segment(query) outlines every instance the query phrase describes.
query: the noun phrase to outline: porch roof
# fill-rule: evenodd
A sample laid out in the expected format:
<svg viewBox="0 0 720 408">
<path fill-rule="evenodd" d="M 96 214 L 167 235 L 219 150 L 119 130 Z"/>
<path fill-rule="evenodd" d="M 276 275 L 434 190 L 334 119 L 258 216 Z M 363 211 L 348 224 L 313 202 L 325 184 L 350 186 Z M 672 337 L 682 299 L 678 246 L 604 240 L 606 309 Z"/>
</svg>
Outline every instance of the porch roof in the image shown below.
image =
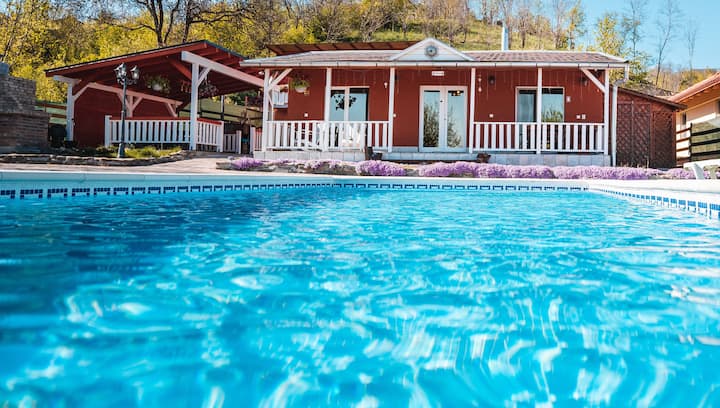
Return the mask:
<svg viewBox="0 0 720 408">
<path fill-rule="evenodd" d="M 191 65 L 183 59 L 183 53 L 191 53 L 224 67 L 234 70 L 238 70 L 238 63 L 245 58 L 239 54 L 206 40 L 201 40 L 188 43 L 122 55 L 46 70 L 46 76 L 67 78 L 81 84 L 78 88 L 89 83 L 97 84 L 102 87 L 108 87 L 119 88 L 115 75 L 114 68 L 123 62 L 130 66 L 136 65 L 140 70 L 141 78 L 138 84 L 128 87 L 129 90 L 134 90 L 160 98 L 185 102 L 191 99 L 188 86 L 191 81 Z M 250 89 L 257 89 L 257 85 L 242 81 L 214 70 L 208 74 L 208 81 L 217 90 L 216 95 L 223 95 Z M 170 88 L 168 93 L 154 91 L 146 86 L 146 78 L 160 76 L 169 80 Z"/>
<path fill-rule="evenodd" d="M 623 68 L 627 67 L 627 61 L 621 58 L 598 52 L 558 51 L 468 51 L 457 53 L 468 58 L 458 58 L 454 60 L 433 60 L 419 57 L 415 59 L 406 57 L 398 59 L 404 51 L 399 49 L 385 50 L 342 50 L 338 49 L 327 51 L 309 51 L 264 58 L 246 60 L 240 63 L 241 67 L 255 68 L 268 67 L 398 67 L 408 66 L 413 67 L 433 66 L 450 67 L 571 67 L 594 68 Z"/>
</svg>

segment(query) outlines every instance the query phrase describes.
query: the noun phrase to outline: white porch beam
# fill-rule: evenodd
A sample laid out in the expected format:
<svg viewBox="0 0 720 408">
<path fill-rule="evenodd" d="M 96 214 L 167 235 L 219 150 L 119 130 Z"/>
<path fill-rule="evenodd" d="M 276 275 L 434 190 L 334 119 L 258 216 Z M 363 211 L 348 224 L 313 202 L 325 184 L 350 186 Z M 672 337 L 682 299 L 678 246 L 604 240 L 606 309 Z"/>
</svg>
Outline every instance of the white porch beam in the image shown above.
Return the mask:
<svg viewBox="0 0 720 408">
<path fill-rule="evenodd" d="M 611 164 L 614 168 L 617 164 L 616 156 L 617 154 L 617 106 L 618 90 L 618 86 L 614 84 L 613 89 L 612 112 L 612 134 L 611 132 L 612 150 Z"/>
<path fill-rule="evenodd" d="M 199 72 L 199 66 L 197 63 L 193 63 L 191 69 L 191 93 L 190 116 L 190 150 L 195 150 L 196 146 L 197 132 L 197 120 L 198 104 Z"/>
<path fill-rule="evenodd" d="M 70 141 L 74 140 L 74 119 L 75 103 L 76 97 L 73 93 L 73 85 L 75 84 L 69 82 L 67 85 L 67 91 L 66 114 L 66 127 L 67 139 Z"/>
<path fill-rule="evenodd" d="M 162 103 L 169 103 L 173 105 L 178 106 L 183 103 L 180 101 L 139 92 L 127 90 L 127 95 L 137 97 L 141 97 L 144 99 Z M 122 89 L 110 86 L 94 83 L 88 84 L 88 88 L 95 89 L 117 94 L 119 94 L 121 99 Z"/>
<path fill-rule="evenodd" d="M 609 70 L 604 70 L 604 114 L 603 147 L 603 151 L 604 155 L 608 155 L 609 149 L 609 125 L 610 127 L 609 118 L 609 97 L 610 83 Z"/>
<path fill-rule="evenodd" d="M 201 71 L 200 71 L 198 79 L 198 83 L 202 83 L 207 77 L 211 70 L 210 68 L 205 68 Z"/>
<path fill-rule="evenodd" d="M 166 108 L 169 114 L 177 119 L 178 115 L 175 108 L 177 108 L 171 104 L 167 103 L 165 103 Z"/>
<path fill-rule="evenodd" d="M 469 100 L 469 129 L 467 133 L 468 137 L 468 153 L 472 153 L 474 137 L 475 106 L 476 72 L 476 68 L 471 68 L 471 78 Z"/>
<path fill-rule="evenodd" d="M 276 89 L 278 85 L 292 70 L 292 68 L 287 68 L 289 69 L 286 69 L 276 77 L 271 80 L 269 86 L 271 89 Z"/>
<path fill-rule="evenodd" d="M 590 72 L 587 68 L 581 68 L 581 71 L 585 74 L 587 78 L 591 80 L 596 87 L 602 91 L 605 92 L 607 91 L 606 86 L 601 83 L 597 78 L 597 77 Z M 607 69 L 605 72 L 608 73 Z"/>
<path fill-rule="evenodd" d="M 324 104 L 324 121 L 328 122 L 330 119 L 330 105 L 332 74 L 332 68 L 326 68 L 326 79 L 325 83 Z"/>
<path fill-rule="evenodd" d="M 542 91 L 543 73 L 542 68 L 538 68 L 537 75 L 536 114 L 536 118 L 537 128 L 535 137 L 537 145 L 536 148 L 536 154 L 540 154 L 543 146 L 542 145 L 543 138 L 542 135 Z"/>
<path fill-rule="evenodd" d="M 184 50 L 181 54 L 181 60 L 185 62 L 202 66 L 229 77 L 243 81 L 259 87 L 264 86 L 264 80 L 236 69 L 231 68 L 227 66 Z"/>
<path fill-rule="evenodd" d="M 392 152 L 393 141 L 394 131 L 394 119 L 395 89 L 395 74 L 396 72 L 394 67 L 391 67 L 389 73 L 389 84 L 388 88 L 389 90 L 388 113 L 388 153 Z"/>
<path fill-rule="evenodd" d="M 263 81 L 264 79 L 263 87 L 262 130 L 262 144 L 261 149 L 264 153 L 266 151 L 268 143 L 268 137 L 270 130 L 270 126 L 268 120 L 269 116 L 270 88 L 269 86 L 270 82 L 270 70 L 265 68 L 264 74 Z"/>
<path fill-rule="evenodd" d="M 134 111 L 139 104 L 141 103 L 144 98 L 140 96 L 129 96 L 130 100 L 130 103 L 128 103 L 129 116 L 131 117 L 134 115 Z"/>
</svg>

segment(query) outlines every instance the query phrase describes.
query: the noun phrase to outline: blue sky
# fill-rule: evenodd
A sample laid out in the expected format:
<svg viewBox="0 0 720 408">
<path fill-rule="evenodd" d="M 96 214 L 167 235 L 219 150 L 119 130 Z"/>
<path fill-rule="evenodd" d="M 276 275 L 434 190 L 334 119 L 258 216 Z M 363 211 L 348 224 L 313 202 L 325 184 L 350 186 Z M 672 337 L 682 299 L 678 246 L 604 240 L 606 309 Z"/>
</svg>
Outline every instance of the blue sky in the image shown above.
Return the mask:
<svg viewBox="0 0 720 408">
<path fill-rule="evenodd" d="M 718 19 L 720 15 L 720 0 L 675 0 L 683 14 L 677 33 L 677 37 L 669 46 L 666 55 L 665 61 L 681 67 L 687 68 L 689 58 L 684 33 L 687 24 L 695 24 L 698 28 L 695 51 L 693 61 L 693 68 L 711 68 L 720 69 L 720 23 Z M 616 12 L 623 12 L 627 10 L 627 2 L 623 0 L 583 0 L 583 4 L 586 14 L 587 41 L 591 41 L 593 28 L 598 18 L 607 11 Z M 647 16 L 643 25 L 644 40 L 641 44 L 642 49 L 654 56 L 658 37 L 655 19 L 661 6 L 667 0 L 648 0 L 646 12 Z"/>
</svg>

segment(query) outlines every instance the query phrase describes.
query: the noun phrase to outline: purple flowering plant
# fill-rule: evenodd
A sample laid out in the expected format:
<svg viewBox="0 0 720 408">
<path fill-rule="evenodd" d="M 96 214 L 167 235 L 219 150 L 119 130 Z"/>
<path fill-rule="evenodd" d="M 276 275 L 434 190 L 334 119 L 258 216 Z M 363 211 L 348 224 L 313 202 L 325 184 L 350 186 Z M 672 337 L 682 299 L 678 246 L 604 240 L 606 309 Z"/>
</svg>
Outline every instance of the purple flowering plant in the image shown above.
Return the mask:
<svg viewBox="0 0 720 408">
<path fill-rule="evenodd" d="M 373 160 L 368 161 L 362 161 L 356 164 L 355 166 L 357 174 L 365 176 L 405 176 L 407 171 L 400 165 L 392 162 Z"/>
<path fill-rule="evenodd" d="M 243 157 L 238 159 L 231 161 L 231 165 L 233 169 L 238 170 L 247 170 L 259 167 L 266 163 L 262 160 L 248 157 Z"/>
</svg>

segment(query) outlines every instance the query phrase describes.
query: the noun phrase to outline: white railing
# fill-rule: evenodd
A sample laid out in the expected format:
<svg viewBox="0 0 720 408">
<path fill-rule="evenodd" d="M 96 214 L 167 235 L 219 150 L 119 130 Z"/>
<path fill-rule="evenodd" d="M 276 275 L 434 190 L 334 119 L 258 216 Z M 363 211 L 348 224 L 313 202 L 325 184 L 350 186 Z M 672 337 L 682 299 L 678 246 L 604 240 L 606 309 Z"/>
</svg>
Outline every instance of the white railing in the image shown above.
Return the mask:
<svg viewBox="0 0 720 408">
<path fill-rule="evenodd" d="M 487 151 L 534 152 L 538 154 L 542 152 L 563 152 L 608 153 L 608 143 L 604 123 L 546 123 L 496 122 L 474 122 L 469 147 L 470 152 Z"/>
<path fill-rule="evenodd" d="M 165 145 L 192 144 L 189 118 L 126 118 L 125 123 L 125 143 L 132 144 L 142 144 Z M 223 134 L 224 122 L 204 119 L 197 119 L 197 134 L 195 140 L 196 145 L 210 146 L 221 152 L 225 150 L 225 140 Z M 109 116 L 105 116 L 105 146 L 120 143 L 122 136 L 121 128 L 122 120 Z"/>
<path fill-rule="evenodd" d="M 241 153 L 241 149 L 242 133 L 241 131 L 236 131 L 235 133 L 229 134 L 224 134 L 223 139 L 222 152 L 226 152 Z"/>
<path fill-rule="evenodd" d="M 375 150 L 392 150 L 392 137 L 389 133 L 389 123 L 384 121 L 269 121 L 262 134 L 262 149 L 314 150 L 326 151 L 331 150 L 361 150 L 367 146 L 371 146 Z"/>
<path fill-rule="evenodd" d="M 250 127 L 250 133 L 249 137 L 250 141 L 250 152 L 261 151 L 263 146 L 262 141 L 262 128 Z"/>
</svg>

